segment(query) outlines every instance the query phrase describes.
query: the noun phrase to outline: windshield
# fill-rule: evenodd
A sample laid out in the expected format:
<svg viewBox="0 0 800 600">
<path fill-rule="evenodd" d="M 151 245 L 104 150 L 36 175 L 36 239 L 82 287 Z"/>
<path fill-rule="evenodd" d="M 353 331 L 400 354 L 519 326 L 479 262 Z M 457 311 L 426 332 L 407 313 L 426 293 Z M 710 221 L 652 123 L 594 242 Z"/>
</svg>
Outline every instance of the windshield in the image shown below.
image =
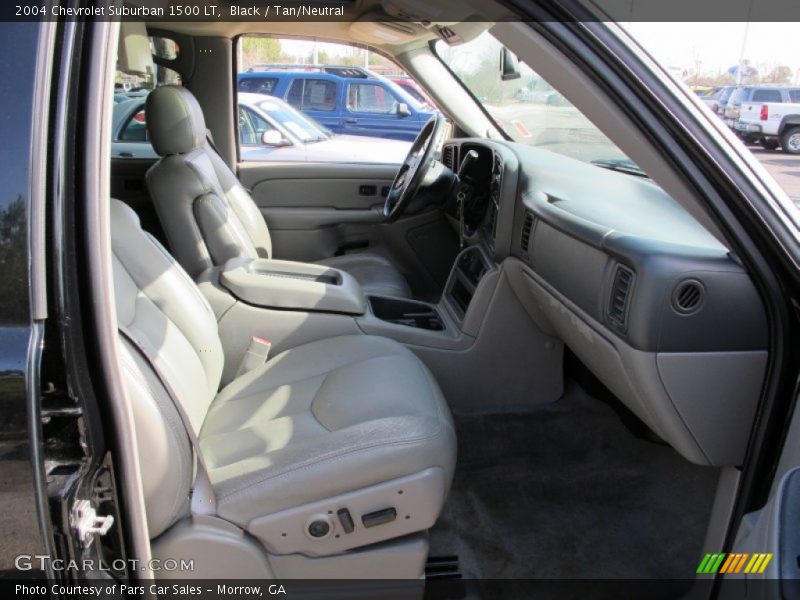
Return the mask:
<svg viewBox="0 0 800 600">
<path fill-rule="evenodd" d="M 308 117 L 300 113 L 290 106 L 281 102 L 269 100 L 264 100 L 255 103 L 258 108 L 280 126 L 302 142 L 307 143 L 325 140 L 331 136 L 330 132 L 320 124 Z"/>
<path fill-rule="evenodd" d="M 505 81 L 501 79 L 500 67 L 501 43 L 487 31 L 471 41 L 452 48 L 442 41 L 438 41 L 435 49 L 440 58 L 471 92 L 501 129 L 514 141 L 548 150 L 587 162 L 640 174 L 638 167 L 565 98 L 526 64 L 519 62 L 520 78 Z"/>
</svg>

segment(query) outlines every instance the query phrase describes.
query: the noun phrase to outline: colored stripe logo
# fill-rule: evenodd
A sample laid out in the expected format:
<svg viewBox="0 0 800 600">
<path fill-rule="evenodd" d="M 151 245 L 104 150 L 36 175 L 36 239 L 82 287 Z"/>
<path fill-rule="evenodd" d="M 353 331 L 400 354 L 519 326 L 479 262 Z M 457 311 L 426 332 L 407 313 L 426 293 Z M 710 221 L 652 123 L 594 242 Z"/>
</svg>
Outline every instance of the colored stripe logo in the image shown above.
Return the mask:
<svg viewBox="0 0 800 600">
<path fill-rule="evenodd" d="M 773 558 L 773 553 L 707 553 L 704 557 L 697 569 L 696 573 L 701 574 L 736 574 L 740 573 L 753 574 L 763 574 L 767 566 Z"/>
</svg>

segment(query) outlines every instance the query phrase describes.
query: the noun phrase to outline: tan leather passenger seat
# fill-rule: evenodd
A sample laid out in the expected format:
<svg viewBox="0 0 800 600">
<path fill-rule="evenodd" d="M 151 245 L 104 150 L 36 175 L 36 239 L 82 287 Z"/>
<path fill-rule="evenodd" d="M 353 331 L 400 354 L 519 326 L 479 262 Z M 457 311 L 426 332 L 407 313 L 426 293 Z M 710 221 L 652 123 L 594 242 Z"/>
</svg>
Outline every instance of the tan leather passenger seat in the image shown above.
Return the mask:
<svg viewBox="0 0 800 600">
<path fill-rule="evenodd" d="M 148 523 L 156 552 L 195 552 L 218 542 L 206 519 L 203 531 L 189 517 L 189 493 L 193 485 L 194 459 L 190 439 L 170 396 L 175 395 L 199 440 L 217 500 L 217 516 L 224 520 L 219 530 L 219 560 L 253 552 L 253 539 L 258 540 L 268 565 L 287 555 L 310 562 L 308 576 L 329 557 L 338 564 L 356 548 L 361 553 L 386 552 L 385 542 L 427 530 L 436 520 L 447 494 L 455 465 L 456 438 L 448 406 L 430 372 L 411 351 L 390 339 L 361 335 L 329 338 L 287 350 L 218 390 L 225 359 L 213 312 L 193 281 L 165 250 L 141 228 L 134 212 L 122 202 L 111 200 L 112 245 L 116 308 L 121 329 L 137 337 L 137 347 L 120 334 L 121 363 L 126 389 L 133 403 Z M 358 562 L 346 563 L 344 574 L 359 578 Z M 243 538 L 230 534 L 230 523 L 249 534 Z M 428 548 L 421 540 L 414 548 Z M 397 576 L 417 576 L 404 571 Z"/>
</svg>

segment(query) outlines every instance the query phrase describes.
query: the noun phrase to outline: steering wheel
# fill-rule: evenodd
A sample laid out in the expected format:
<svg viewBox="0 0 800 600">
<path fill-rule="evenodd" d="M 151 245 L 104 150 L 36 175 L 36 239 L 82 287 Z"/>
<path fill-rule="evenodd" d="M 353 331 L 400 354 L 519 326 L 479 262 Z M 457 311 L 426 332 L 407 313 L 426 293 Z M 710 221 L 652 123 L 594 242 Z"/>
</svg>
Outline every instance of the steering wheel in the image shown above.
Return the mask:
<svg viewBox="0 0 800 600">
<path fill-rule="evenodd" d="M 446 121 L 442 113 L 437 113 L 428 120 L 422 128 L 413 143 L 395 178 L 387 196 L 383 211 L 384 216 L 388 222 L 394 222 L 401 216 L 406 208 L 417 194 L 434 162 L 434 156 L 439 146 L 444 133 Z"/>
</svg>

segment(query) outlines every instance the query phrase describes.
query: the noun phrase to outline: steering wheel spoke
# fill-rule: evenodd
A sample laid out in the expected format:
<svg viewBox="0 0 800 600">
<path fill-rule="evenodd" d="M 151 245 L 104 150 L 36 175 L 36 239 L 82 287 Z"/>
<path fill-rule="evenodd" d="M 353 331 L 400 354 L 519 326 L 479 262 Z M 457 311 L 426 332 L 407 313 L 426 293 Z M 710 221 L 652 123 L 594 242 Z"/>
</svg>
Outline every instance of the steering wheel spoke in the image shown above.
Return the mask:
<svg viewBox="0 0 800 600">
<path fill-rule="evenodd" d="M 398 219 L 419 191 L 433 162 L 433 158 L 444 131 L 445 122 L 444 115 L 436 114 L 428 120 L 419 133 L 412 145 L 398 172 L 387 196 L 383 212 L 387 221 L 392 222 Z"/>
</svg>

